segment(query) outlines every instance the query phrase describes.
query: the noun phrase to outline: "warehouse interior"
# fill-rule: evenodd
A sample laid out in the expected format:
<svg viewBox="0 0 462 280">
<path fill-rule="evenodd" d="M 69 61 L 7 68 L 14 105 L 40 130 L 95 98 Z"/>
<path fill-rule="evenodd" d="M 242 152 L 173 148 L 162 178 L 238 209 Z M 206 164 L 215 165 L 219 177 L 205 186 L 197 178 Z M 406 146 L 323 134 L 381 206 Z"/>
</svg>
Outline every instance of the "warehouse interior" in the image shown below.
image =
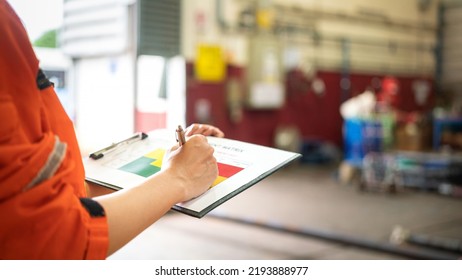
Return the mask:
<svg viewBox="0 0 462 280">
<path fill-rule="evenodd" d="M 193 218 L 173 210 L 108 259 L 460 259 L 462 255 L 462 41 L 462 2 L 455 0 L 411 0 L 407 1 L 327 0 L 201 0 L 105 0 L 93 1 L 63 0 L 63 23 L 58 32 L 56 54 L 42 47 L 36 50 L 46 74 L 55 78 L 58 95 L 74 123 L 84 156 L 100 147 L 138 131 L 173 129 L 179 124 L 205 123 L 219 127 L 227 138 L 300 153 L 301 157 L 220 206 L 201 219 Z"/>
</svg>

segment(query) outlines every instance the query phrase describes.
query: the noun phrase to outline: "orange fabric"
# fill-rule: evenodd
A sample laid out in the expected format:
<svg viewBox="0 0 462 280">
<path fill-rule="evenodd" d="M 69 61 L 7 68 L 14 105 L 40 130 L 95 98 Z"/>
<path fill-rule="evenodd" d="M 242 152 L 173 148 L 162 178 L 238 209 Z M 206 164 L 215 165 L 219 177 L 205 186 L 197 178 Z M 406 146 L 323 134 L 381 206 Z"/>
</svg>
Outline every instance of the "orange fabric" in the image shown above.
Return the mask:
<svg viewBox="0 0 462 280">
<path fill-rule="evenodd" d="M 84 171 L 79 149 L 72 124 L 60 103 L 52 86 L 40 91 L 35 83 L 38 70 L 38 61 L 31 46 L 29 39 L 19 19 L 5 0 L 0 0 L 0 187 L 0 259 L 105 259 L 108 247 L 108 232 L 106 217 L 93 218 L 81 204 L 78 198 L 86 196 L 84 181 Z M 32 186 L 28 187 L 46 163 L 58 140 L 68 145 L 62 161 L 52 177 Z"/>
</svg>

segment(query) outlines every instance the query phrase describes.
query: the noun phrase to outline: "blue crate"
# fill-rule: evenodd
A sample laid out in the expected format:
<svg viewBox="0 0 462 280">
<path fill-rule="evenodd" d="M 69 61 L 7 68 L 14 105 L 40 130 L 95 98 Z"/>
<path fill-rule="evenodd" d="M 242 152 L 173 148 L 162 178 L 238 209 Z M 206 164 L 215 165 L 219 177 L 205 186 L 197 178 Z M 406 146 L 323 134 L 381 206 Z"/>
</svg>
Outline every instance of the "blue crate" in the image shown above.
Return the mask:
<svg viewBox="0 0 462 280">
<path fill-rule="evenodd" d="M 383 151 L 383 138 L 382 122 L 374 120 L 354 119 L 346 119 L 344 122 L 343 132 L 344 138 L 344 160 L 353 165 L 360 167 L 366 154 L 370 152 L 379 152 Z"/>
</svg>

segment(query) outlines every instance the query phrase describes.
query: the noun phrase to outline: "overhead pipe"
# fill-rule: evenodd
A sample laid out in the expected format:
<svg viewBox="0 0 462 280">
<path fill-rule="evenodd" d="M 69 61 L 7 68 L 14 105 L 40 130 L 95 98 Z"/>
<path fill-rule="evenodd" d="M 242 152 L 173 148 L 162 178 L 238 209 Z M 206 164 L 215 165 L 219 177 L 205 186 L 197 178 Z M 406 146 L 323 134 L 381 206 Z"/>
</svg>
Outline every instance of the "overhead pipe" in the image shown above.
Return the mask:
<svg viewBox="0 0 462 280">
<path fill-rule="evenodd" d="M 348 36 L 350 37 L 340 36 L 324 35 L 316 31 L 309 27 L 303 27 L 292 26 L 286 25 L 281 25 L 277 26 L 276 34 L 285 32 L 288 33 L 300 33 L 307 34 L 313 38 L 313 40 L 333 41 L 341 43 L 347 39 L 351 44 L 357 44 L 370 46 L 383 47 L 393 47 L 397 49 L 419 51 L 434 52 L 435 48 L 432 44 L 423 44 L 403 42 L 381 39 L 372 39 L 368 37 L 364 36 Z"/>
<path fill-rule="evenodd" d="M 392 28 L 401 29 L 406 32 L 411 29 L 412 30 L 422 31 L 431 33 L 436 32 L 437 27 L 431 24 L 423 22 L 423 23 L 416 24 L 409 22 L 393 20 L 389 19 L 386 15 L 382 14 L 368 12 L 367 10 L 360 10 L 360 15 L 356 15 L 338 12 L 328 12 L 324 10 L 305 9 L 298 7 L 290 7 L 285 5 L 275 4 L 276 11 L 302 15 L 303 18 L 310 19 L 314 18 L 317 19 L 322 18 L 354 22 L 358 22 L 362 24 L 366 22 L 372 24 L 384 26 L 388 28 Z"/>
<path fill-rule="evenodd" d="M 420 44 L 414 44 L 406 42 L 402 42 L 387 40 L 373 39 L 363 36 L 346 37 L 342 36 L 334 36 L 324 35 L 318 32 L 312 27 L 304 25 L 298 25 L 280 18 L 276 18 L 275 31 L 276 34 L 287 32 L 298 33 L 304 35 L 308 34 L 310 36 L 315 40 L 333 41 L 341 43 L 347 40 L 352 44 L 357 44 L 382 47 L 385 46 L 392 46 L 398 49 L 420 51 L 435 52 L 435 46 L 428 44 L 424 45 Z M 278 12 L 285 11 L 293 11 L 299 14 L 308 13 L 315 15 L 315 18 L 327 17 L 345 20 L 361 20 L 368 21 L 367 18 L 357 17 L 350 15 L 329 13 L 321 11 L 314 11 L 310 12 L 304 11 L 300 11 L 281 5 L 276 4 L 275 8 Z M 216 0 L 216 18 L 219 28 L 224 32 L 228 32 L 232 30 L 239 31 L 239 27 L 226 22 L 223 15 L 223 7 L 222 0 Z M 436 29 L 432 26 L 427 26 L 425 25 L 422 27 L 404 23 L 400 24 L 397 23 L 392 26 L 400 26 L 405 29 L 420 28 L 425 31 L 429 31 L 434 32 Z M 386 20 L 387 24 L 393 23 L 393 21 Z M 240 30 L 243 31 L 249 31 L 247 30 Z"/>
<path fill-rule="evenodd" d="M 234 217 L 215 211 L 208 214 L 207 217 L 261 228 L 294 235 L 311 238 L 316 238 L 331 242 L 363 248 L 376 251 L 384 252 L 405 257 L 412 259 L 435 260 L 450 260 L 461 259 L 461 255 L 452 254 L 430 249 L 410 247 L 397 246 L 391 243 L 378 242 L 362 238 L 340 234 L 324 230 L 311 228 L 290 226 L 277 222 L 272 222 L 240 217 Z"/>
</svg>

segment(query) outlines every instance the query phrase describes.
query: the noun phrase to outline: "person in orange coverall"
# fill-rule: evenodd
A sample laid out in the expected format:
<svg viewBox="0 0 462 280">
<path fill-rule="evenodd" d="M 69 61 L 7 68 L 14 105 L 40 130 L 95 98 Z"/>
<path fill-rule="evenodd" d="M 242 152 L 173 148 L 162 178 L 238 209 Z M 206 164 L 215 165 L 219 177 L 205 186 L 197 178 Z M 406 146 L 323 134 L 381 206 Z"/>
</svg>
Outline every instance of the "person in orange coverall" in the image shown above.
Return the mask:
<svg viewBox="0 0 462 280">
<path fill-rule="evenodd" d="M 0 192 L 0 259 L 103 259 L 119 249 L 166 213 L 174 204 L 194 198 L 208 189 L 217 176 L 218 171 L 212 148 L 204 136 L 211 135 L 223 137 L 223 132 L 214 126 L 194 124 L 186 130 L 187 142 L 180 147 L 172 147 L 167 153 L 162 170 L 146 182 L 134 188 L 92 198 L 87 195 L 82 159 L 72 124 L 60 103 L 52 85 L 42 73 L 26 32 L 15 12 L 5 0 L 0 0 Z"/>
</svg>

